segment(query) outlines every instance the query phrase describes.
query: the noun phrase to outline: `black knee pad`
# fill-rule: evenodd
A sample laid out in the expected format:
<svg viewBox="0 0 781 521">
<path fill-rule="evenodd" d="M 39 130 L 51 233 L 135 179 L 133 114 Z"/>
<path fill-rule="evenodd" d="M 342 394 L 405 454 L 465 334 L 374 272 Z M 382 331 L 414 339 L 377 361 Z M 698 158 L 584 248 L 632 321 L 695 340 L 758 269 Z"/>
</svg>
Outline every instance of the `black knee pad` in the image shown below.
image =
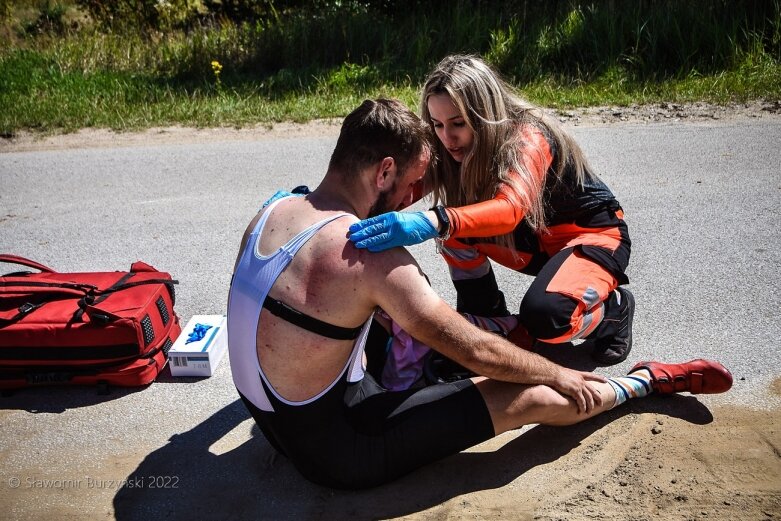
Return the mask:
<svg viewBox="0 0 781 521">
<path fill-rule="evenodd" d="M 536 292 L 530 290 L 524 297 L 520 307 L 520 321 L 532 337 L 541 340 L 552 339 L 567 333 L 571 328 L 571 318 L 576 308 L 577 304 L 574 300 L 562 294 L 545 292 L 546 291 Z"/>
</svg>

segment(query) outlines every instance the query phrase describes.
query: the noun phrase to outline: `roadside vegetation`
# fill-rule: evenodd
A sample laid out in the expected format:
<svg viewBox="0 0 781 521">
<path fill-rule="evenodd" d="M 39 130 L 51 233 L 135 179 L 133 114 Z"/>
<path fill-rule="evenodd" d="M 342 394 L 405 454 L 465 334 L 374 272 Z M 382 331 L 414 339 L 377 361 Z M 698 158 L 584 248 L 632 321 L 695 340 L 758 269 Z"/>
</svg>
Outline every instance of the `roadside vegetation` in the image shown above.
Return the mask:
<svg viewBox="0 0 781 521">
<path fill-rule="evenodd" d="M 430 67 L 449 52 L 480 52 L 533 102 L 554 108 L 701 101 L 716 103 L 781 98 L 781 0 L 642 0 L 622 1 L 450 0 L 446 2 L 407 0 L 0 0 L 0 134 L 9 137 L 22 130 L 58 132 L 87 127 L 130 129 L 169 125 L 202 126 L 240 126 L 343 116 L 366 97 L 394 96 L 416 108 L 418 89 Z"/>
</svg>

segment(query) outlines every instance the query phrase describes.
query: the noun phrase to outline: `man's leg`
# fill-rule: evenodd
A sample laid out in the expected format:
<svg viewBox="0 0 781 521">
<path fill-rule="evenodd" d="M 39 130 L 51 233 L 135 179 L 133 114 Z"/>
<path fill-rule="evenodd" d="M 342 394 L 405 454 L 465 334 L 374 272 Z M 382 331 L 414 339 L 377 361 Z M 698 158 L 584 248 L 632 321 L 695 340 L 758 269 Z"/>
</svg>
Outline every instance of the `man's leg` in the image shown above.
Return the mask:
<svg viewBox="0 0 781 521">
<path fill-rule="evenodd" d="M 730 389 L 733 381 L 731 373 L 718 362 L 698 359 L 683 364 L 664 364 L 656 362 L 641 362 L 635 365 L 625 377 L 609 378 L 607 382 L 590 382 L 602 398 L 602 402 L 587 413 L 580 413 L 574 401 L 550 387 L 542 385 L 528 386 L 485 379 L 475 379 L 477 388 L 481 393 L 488 409 L 497 435 L 506 431 L 530 424 L 560 425 L 571 425 L 592 417 L 621 404 L 631 398 L 640 398 L 652 393 L 661 394 L 671 394 L 681 392 L 689 392 L 693 394 L 710 394 L 723 393 Z"/>
<path fill-rule="evenodd" d="M 485 379 L 476 383 L 484 399 L 494 425 L 496 435 L 531 424 L 560 425 L 571 425 L 592 417 L 612 408 L 615 402 L 616 394 L 611 385 L 600 382 L 592 382 L 602 397 L 602 405 L 594 407 L 590 413 L 579 413 L 576 403 L 550 387 L 542 385 L 528 386 Z"/>
</svg>

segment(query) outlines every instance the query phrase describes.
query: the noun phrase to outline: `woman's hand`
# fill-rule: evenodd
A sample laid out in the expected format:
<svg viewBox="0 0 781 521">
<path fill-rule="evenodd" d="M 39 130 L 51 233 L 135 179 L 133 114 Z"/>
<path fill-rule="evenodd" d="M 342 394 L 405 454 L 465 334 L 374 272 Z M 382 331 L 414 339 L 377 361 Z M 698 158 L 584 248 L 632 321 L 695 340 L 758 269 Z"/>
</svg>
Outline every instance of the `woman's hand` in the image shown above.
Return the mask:
<svg viewBox="0 0 781 521">
<path fill-rule="evenodd" d="M 370 251 L 377 252 L 400 246 L 409 246 L 421 243 L 438 235 L 437 229 L 429 218 L 422 212 L 407 213 L 395 212 L 390 212 L 375 217 L 363 220 L 350 226 L 350 232 L 349 239 L 359 248 L 366 248 Z"/>
</svg>

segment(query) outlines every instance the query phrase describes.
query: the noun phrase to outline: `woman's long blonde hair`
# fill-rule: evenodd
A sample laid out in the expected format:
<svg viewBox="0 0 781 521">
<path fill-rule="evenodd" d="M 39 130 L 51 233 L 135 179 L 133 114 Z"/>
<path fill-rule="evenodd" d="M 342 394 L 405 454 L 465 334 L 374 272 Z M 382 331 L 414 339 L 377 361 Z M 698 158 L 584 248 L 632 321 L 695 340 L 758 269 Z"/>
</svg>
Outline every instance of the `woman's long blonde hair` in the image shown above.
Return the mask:
<svg viewBox="0 0 781 521">
<path fill-rule="evenodd" d="M 488 200 L 494 197 L 501 184 L 507 184 L 516 192 L 523 206 L 526 222 L 536 231 L 546 231 L 544 191 L 545 178 L 539 179 L 530 173 L 524 165 L 522 153 L 544 153 L 524 141 L 520 129 L 528 125 L 534 125 L 553 141 L 556 151 L 552 168 L 554 175 L 561 178 L 567 167 L 574 167 L 578 183 L 582 185 L 589 168 L 580 148 L 570 136 L 561 129 L 556 120 L 520 97 L 493 69 L 477 55 L 451 55 L 442 60 L 428 76 L 421 95 L 421 119 L 432 126 L 432 122 L 428 107 L 428 100 L 431 95 L 448 94 L 474 135 L 474 146 L 460 165 L 449 154 L 440 140 L 436 139 L 435 148 L 439 161 L 433 164 L 429 177 L 435 204 L 458 207 Z M 512 233 L 497 240 L 504 245 L 512 245 Z"/>
</svg>

